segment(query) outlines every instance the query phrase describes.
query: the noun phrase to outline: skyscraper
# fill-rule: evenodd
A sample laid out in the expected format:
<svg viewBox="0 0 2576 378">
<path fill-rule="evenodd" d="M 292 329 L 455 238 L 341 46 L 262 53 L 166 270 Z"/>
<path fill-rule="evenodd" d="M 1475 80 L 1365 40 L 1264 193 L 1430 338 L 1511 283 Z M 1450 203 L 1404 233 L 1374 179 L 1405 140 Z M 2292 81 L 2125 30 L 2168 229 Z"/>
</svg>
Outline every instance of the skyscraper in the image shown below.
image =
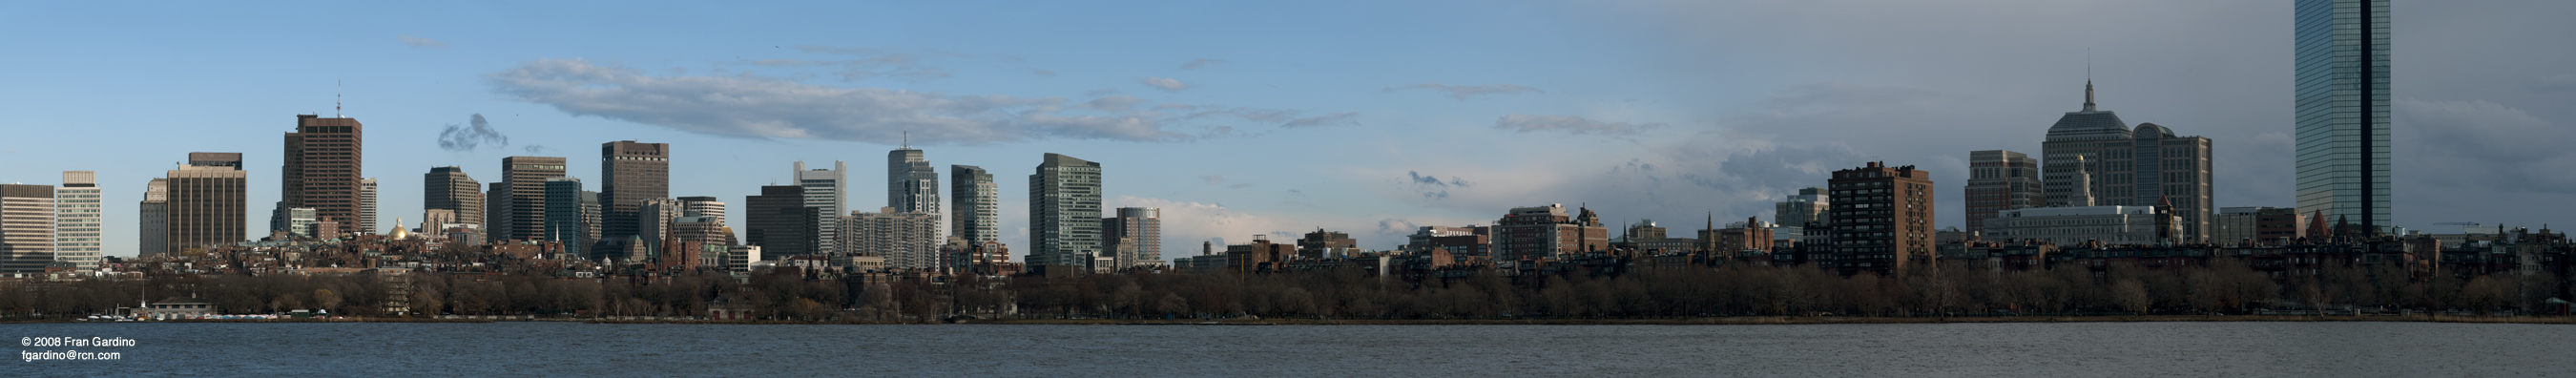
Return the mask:
<svg viewBox="0 0 2576 378">
<path fill-rule="evenodd" d="M 561 242 L 567 255 L 588 259 L 597 258 L 588 250 L 597 240 L 590 235 L 583 218 L 584 190 L 583 182 L 579 178 L 563 177 L 550 177 L 543 183 L 543 201 L 541 206 L 543 223 L 540 227 L 546 233 L 539 239 Z"/>
<path fill-rule="evenodd" d="M 2040 161 L 2022 153 L 2003 150 L 1985 150 L 1970 152 L 1970 178 L 1966 185 L 1965 196 L 1967 232 L 1982 232 L 1985 220 L 1995 217 L 1998 211 L 2046 206 L 2044 186 L 2040 179 Z"/>
<path fill-rule="evenodd" d="M 485 194 L 485 205 L 484 210 L 486 223 L 481 226 L 487 242 L 493 242 L 509 240 L 514 231 L 509 228 L 517 222 L 511 220 L 510 211 L 514 201 L 509 196 L 510 184 L 504 175 L 504 181 L 495 182 L 487 184 L 488 188 Z"/>
<path fill-rule="evenodd" d="M 1830 215 L 1833 220 L 1830 243 L 1833 248 L 1833 267 L 1845 275 L 1866 271 L 1889 277 L 1900 272 L 1909 264 L 1930 264 L 1934 258 L 1935 186 L 1928 171 L 1917 170 L 1912 166 L 1889 167 L 1880 162 L 1870 162 L 1864 167 L 1834 171 L 1829 182 L 1830 195 L 1835 198 Z"/>
<path fill-rule="evenodd" d="M 718 200 L 714 197 L 699 196 L 677 198 L 682 204 L 682 217 L 702 218 L 693 220 L 689 223 L 705 223 L 691 226 L 690 230 L 674 232 L 682 232 L 690 239 L 730 245 L 738 243 L 736 236 L 727 224 L 728 217 L 727 204 Z"/>
<path fill-rule="evenodd" d="M 812 215 L 818 218 L 810 223 L 816 230 L 801 234 L 813 239 L 809 244 L 812 252 L 803 253 L 786 251 L 776 248 L 765 248 L 763 253 L 780 256 L 802 254 L 831 254 L 844 252 L 838 242 L 839 220 L 847 212 L 846 201 L 846 166 L 844 162 L 836 161 L 833 169 L 806 169 L 802 161 L 794 163 L 793 179 L 802 187 L 803 206 L 816 208 Z"/>
<path fill-rule="evenodd" d="M 1107 245 L 1103 249 L 1114 253 L 1116 263 L 1114 269 L 1142 265 L 1160 265 L 1165 263 L 1161 258 L 1160 208 L 1126 207 L 1116 209 L 1116 217 L 1102 218 L 1103 240 Z"/>
<path fill-rule="evenodd" d="M 1100 222 L 1103 178 L 1101 164 L 1055 153 L 1047 153 L 1035 173 L 1029 176 L 1030 232 L 1028 239 L 1033 248 L 1025 259 L 1030 265 L 1047 264 L 1089 267 L 1092 258 L 1100 255 L 1102 242 Z"/>
<path fill-rule="evenodd" d="M 548 179 L 566 177 L 565 157 L 549 157 L 513 156 L 504 158 L 502 170 L 505 181 L 498 196 L 506 200 L 506 207 L 503 212 L 508 227 L 501 229 L 507 233 L 491 238 L 494 242 L 519 240 L 551 240 L 547 228 L 547 185 Z"/>
<path fill-rule="evenodd" d="M 359 200 L 359 210 L 355 220 L 360 234 L 372 234 L 378 232 L 377 225 L 378 186 L 376 178 L 363 178 L 360 183 Z"/>
<path fill-rule="evenodd" d="M 101 253 L 101 235 L 103 227 L 101 200 L 102 191 L 96 184 L 96 173 L 92 171 L 65 171 L 62 186 L 56 190 L 56 203 L 54 260 L 74 263 L 78 272 L 96 271 Z"/>
<path fill-rule="evenodd" d="M 630 140 L 604 143 L 601 148 L 600 200 L 604 210 L 603 218 L 606 223 L 603 236 L 615 240 L 627 240 L 624 236 L 638 235 L 643 219 L 638 213 L 644 202 L 669 197 L 669 168 L 670 146 L 666 143 L 640 143 Z M 658 239 L 644 238 L 657 244 Z"/>
<path fill-rule="evenodd" d="M 13 277 L 28 277 L 43 273 L 46 264 L 54 260 L 54 251 L 56 218 L 55 187 L 46 185 L 0 184 L 0 276 Z"/>
<path fill-rule="evenodd" d="M 745 244 L 762 247 L 764 253 L 775 256 L 819 255 L 826 252 L 818 248 L 816 232 L 822 228 L 817 225 L 824 217 L 819 214 L 820 208 L 807 205 L 811 197 L 805 191 L 809 188 L 801 185 L 761 186 L 761 194 L 747 197 L 744 217 L 747 229 L 744 239 Z"/>
<path fill-rule="evenodd" d="M 998 187 L 991 173 L 977 166 L 961 165 L 951 165 L 950 192 L 955 202 L 951 206 L 951 235 L 965 239 L 970 245 L 998 240 L 998 224 L 999 218 Z"/>
<path fill-rule="evenodd" d="M 2351 222 L 2375 233 L 2386 232 L 2394 224 L 2390 210 L 2391 118 L 2390 60 L 2391 15 L 2388 0 L 2298 0 L 2294 4 L 2296 185 L 2297 210 L 2302 214 L 2323 214 L 2326 223 Z"/>
<path fill-rule="evenodd" d="M 156 178 L 148 182 L 144 198 L 139 205 L 140 218 L 138 252 L 138 257 L 148 257 L 169 251 L 170 221 L 170 211 L 168 199 L 167 178 Z"/>
<path fill-rule="evenodd" d="M 446 167 L 434 167 L 424 175 L 424 210 L 452 210 L 455 218 L 454 223 L 484 225 L 484 197 L 481 183 L 471 178 L 459 167 L 450 166 Z M 423 232 L 436 232 L 430 229 Z"/>
<path fill-rule="evenodd" d="M 2084 199 L 2070 197 L 2080 190 L 2074 184 L 2080 179 L 2076 173 L 2080 170 L 2103 173 L 2104 148 L 2127 147 L 2133 134 L 2129 126 L 2112 111 L 2099 111 L 2094 103 L 2094 85 L 2088 80 L 2085 89 L 2085 100 L 2081 111 L 2065 113 L 2048 131 L 2042 147 L 2042 178 L 2047 206 L 2073 206 Z M 2092 187 L 2084 189 L 2098 195 L 2105 192 L 2106 180 L 2095 179 Z"/>
<path fill-rule="evenodd" d="M 934 221 L 942 216 L 939 177 L 931 163 L 924 158 L 923 151 L 906 146 L 890 152 L 888 157 L 889 173 L 888 207 L 894 208 L 896 212 L 931 213 Z M 945 230 L 933 229 L 934 235 Z"/>
<path fill-rule="evenodd" d="M 243 170 L 241 153 L 194 152 L 189 155 L 190 164 L 166 172 L 167 220 L 166 250 L 144 252 L 148 254 L 171 253 L 212 245 L 228 245 L 245 240 L 248 210 L 246 201 L 247 171 Z"/>
<path fill-rule="evenodd" d="M 853 212 L 844 219 L 842 235 L 846 235 L 851 255 L 883 257 L 887 267 L 910 269 L 929 269 L 938 267 L 938 250 L 940 245 L 938 215 L 934 213 L 908 212 L 887 206 L 879 212 Z"/>
<path fill-rule="evenodd" d="M 281 188 L 282 192 L 279 208 L 313 208 L 321 220 L 338 222 L 343 225 L 356 225 L 363 221 L 360 212 L 363 171 L 363 125 L 353 118 L 322 118 L 310 114 L 297 116 L 297 130 L 285 135 Z"/>
</svg>

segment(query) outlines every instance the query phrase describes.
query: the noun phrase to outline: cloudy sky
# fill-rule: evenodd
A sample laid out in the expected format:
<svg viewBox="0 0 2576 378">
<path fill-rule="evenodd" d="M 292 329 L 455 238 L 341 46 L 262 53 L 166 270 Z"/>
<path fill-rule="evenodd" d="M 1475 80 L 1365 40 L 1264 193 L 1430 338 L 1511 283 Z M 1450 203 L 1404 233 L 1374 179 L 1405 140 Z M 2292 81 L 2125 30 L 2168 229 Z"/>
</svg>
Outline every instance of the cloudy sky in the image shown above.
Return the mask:
<svg viewBox="0 0 2576 378">
<path fill-rule="evenodd" d="M 738 206 L 761 185 L 787 182 L 791 162 L 851 164 L 853 209 L 882 207 L 885 154 L 907 133 L 936 165 L 970 164 L 992 169 L 1003 187 L 1006 243 L 1025 246 L 1026 176 L 1048 151 L 1104 163 L 1109 205 L 1164 208 L 1167 258 L 1193 254 L 1200 241 L 1327 229 L 1352 232 L 1368 248 L 1392 248 L 1413 226 L 1489 224 L 1512 206 L 1587 205 L 1616 223 L 1653 219 L 1672 228 L 1698 227 L 1705 217 L 1771 219 L 1770 203 L 1800 187 L 1821 185 L 1827 172 L 1876 160 L 1935 172 L 1943 227 L 1961 224 L 1959 195 L 1968 150 L 2003 149 L 2036 153 L 2045 129 L 2063 112 L 2079 109 L 2088 63 L 2103 109 L 2215 140 L 2218 206 L 2291 206 L 2291 1 L 1789 1 L 1603 1 L 987 2 L 674 5 L 471 3 L 241 5 L 183 2 L 153 5 L 29 2 L 0 5 L 0 109 L 9 135 L 0 141 L 0 182 L 56 184 L 62 170 L 97 170 L 107 193 L 108 255 L 132 255 L 142 186 L 194 150 L 246 153 L 254 205 L 276 201 L 281 137 L 298 113 L 344 114 L 368 125 L 367 174 L 383 180 L 383 219 L 419 220 L 422 172 L 456 164 L 483 181 L 497 180 L 500 157 L 519 155 L 571 157 L 575 177 L 597 177 L 596 145 L 620 139 L 674 144 L 673 194 L 719 196 Z M 2576 55 L 2573 1 L 2397 1 L 2395 8 L 2396 217 L 2403 227 L 2438 230 L 2436 222 L 2566 223 L 2576 185 Z"/>
</svg>

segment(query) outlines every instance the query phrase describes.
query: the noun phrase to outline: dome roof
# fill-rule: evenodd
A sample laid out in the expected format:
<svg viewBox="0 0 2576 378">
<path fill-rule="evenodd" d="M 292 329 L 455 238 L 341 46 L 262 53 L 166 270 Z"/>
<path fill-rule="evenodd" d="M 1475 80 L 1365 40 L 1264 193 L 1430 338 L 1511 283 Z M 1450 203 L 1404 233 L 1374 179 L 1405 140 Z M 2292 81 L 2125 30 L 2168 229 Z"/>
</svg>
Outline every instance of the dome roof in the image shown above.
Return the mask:
<svg viewBox="0 0 2576 378">
<path fill-rule="evenodd" d="M 391 237 L 398 240 L 403 239 L 407 239 L 411 236 L 407 231 L 407 229 L 403 227 L 401 218 L 397 217 L 392 226 L 393 230 L 389 233 Z"/>
<path fill-rule="evenodd" d="M 2174 134 L 2170 129 L 2153 123 L 2143 123 L 2138 125 L 2134 132 L 2135 137 L 2140 138 L 2173 138 Z"/>
</svg>

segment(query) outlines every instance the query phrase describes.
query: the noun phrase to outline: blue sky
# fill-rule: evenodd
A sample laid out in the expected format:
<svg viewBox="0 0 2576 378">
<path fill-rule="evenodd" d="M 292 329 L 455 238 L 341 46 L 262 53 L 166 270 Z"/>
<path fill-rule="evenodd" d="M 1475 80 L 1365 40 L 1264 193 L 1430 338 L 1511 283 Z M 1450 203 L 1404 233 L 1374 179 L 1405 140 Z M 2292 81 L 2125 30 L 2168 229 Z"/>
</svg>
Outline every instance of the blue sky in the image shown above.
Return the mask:
<svg viewBox="0 0 2576 378">
<path fill-rule="evenodd" d="M 1934 170 L 1941 185 L 1940 224 L 1957 225 L 1967 150 L 2035 151 L 2048 123 L 2079 106 L 2088 50 L 2103 109 L 2216 140 L 2219 206 L 2290 206 L 2289 1 L 1961 1 L 1300 2 L 1038 2 L 643 4 L 626 2 L 222 5 L 190 3 L 0 5 L 0 50 L 0 109 L 11 137 L 0 145 L 0 182 L 59 183 L 59 170 L 97 170 L 108 195 L 108 255 L 133 255 L 135 209 L 143 184 L 194 150 L 246 153 L 254 205 L 276 201 L 280 138 L 296 114 L 341 112 L 368 125 L 367 175 L 383 180 L 383 220 L 418 221 L 421 172 L 455 164 L 488 183 L 505 155 L 567 156 L 575 177 L 596 178 L 596 145 L 620 139 L 674 144 L 673 195 L 721 197 L 737 206 L 760 185 L 785 182 L 791 161 L 851 163 L 853 209 L 882 207 L 885 154 L 907 130 L 935 165 L 971 164 L 994 170 L 1003 187 L 1006 243 L 1025 246 L 1026 178 L 1044 152 L 1063 153 L 1105 164 L 1110 205 L 1165 208 L 1167 258 L 1193 253 L 1199 241 L 1327 229 L 1352 232 L 1367 248 L 1392 248 L 1413 225 L 1487 224 L 1514 205 L 1584 204 L 1621 223 L 1650 218 L 1676 228 L 1697 227 L 1702 217 L 1771 219 L 1769 203 L 1836 170 L 1876 160 Z M 2576 4 L 2540 1 L 2397 2 L 2398 220 L 2412 229 L 2455 220 L 2536 225 L 2567 214 L 2576 114 L 2576 51 L 2553 39 L 2576 30 L 2545 15 L 2570 14 Z M 503 138 L 442 149 L 441 133 L 479 115 Z"/>
</svg>

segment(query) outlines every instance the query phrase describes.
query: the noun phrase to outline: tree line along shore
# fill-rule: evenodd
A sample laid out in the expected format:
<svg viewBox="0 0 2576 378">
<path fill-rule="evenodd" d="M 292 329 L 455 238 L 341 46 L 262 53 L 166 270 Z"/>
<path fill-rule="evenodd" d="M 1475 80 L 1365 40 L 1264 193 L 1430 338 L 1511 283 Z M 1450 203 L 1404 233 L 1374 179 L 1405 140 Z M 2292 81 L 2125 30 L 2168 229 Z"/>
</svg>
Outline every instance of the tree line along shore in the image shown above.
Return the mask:
<svg viewBox="0 0 2576 378">
<path fill-rule="evenodd" d="M 2273 277 L 2228 259 L 2168 270 L 2121 265 L 2006 272 L 1949 265 L 1882 276 L 1867 273 L 1845 276 L 1813 268 L 1733 265 L 1715 268 L 1633 270 L 1615 274 L 1481 275 L 1410 282 L 1351 270 L 1241 274 L 1136 273 L 1063 277 L 970 275 L 908 279 L 832 275 L 785 268 L 733 275 L 718 272 L 646 277 L 568 278 L 527 274 L 416 272 L 397 278 L 369 275 L 195 275 L 21 285 L 0 291 L 0 321 L 63 321 L 114 313 L 153 300 L 188 296 L 205 301 L 219 314 L 277 314 L 295 310 L 320 310 L 365 321 L 558 319 L 609 322 L 732 321 L 806 323 L 1028 323 L 1079 324 L 1245 322 L 1276 324 L 1761 324 L 2031 321 L 2212 321 L 2257 320 L 2489 321 L 2566 323 L 2568 279 L 2549 275 L 2416 275 L 2391 267 L 2327 267 L 2307 276 Z"/>
</svg>

